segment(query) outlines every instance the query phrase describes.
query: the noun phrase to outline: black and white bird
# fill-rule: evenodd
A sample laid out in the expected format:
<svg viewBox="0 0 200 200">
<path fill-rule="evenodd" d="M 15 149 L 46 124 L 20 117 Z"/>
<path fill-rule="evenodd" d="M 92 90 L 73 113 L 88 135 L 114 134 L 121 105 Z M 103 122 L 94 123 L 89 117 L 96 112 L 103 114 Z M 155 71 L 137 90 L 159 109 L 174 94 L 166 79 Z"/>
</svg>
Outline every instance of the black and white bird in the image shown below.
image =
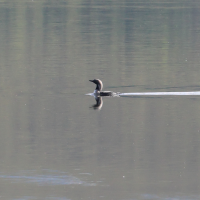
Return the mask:
<svg viewBox="0 0 200 200">
<path fill-rule="evenodd" d="M 103 84 L 101 80 L 99 79 L 93 79 L 95 80 L 90 80 L 88 81 L 92 82 L 96 84 L 96 88 L 93 93 L 94 95 L 99 96 L 115 96 L 118 94 L 111 91 L 102 91 L 103 87 Z"/>
</svg>

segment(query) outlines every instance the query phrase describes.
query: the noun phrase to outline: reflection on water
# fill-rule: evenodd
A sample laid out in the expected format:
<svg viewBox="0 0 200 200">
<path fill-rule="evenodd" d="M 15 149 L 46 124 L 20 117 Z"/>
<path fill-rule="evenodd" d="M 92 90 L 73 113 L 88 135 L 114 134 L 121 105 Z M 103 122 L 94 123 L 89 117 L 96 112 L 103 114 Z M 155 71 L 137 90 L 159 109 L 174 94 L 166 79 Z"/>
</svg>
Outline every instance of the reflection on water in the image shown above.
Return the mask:
<svg viewBox="0 0 200 200">
<path fill-rule="evenodd" d="M 156 195 L 148 194 L 144 194 L 143 196 L 142 194 L 140 199 L 147 200 L 198 200 L 200 197 L 200 196 L 194 196 L 194 195 L 182 197 L 180 196 L 172 197 L 168 196 L 170 197 L 163 197 Z M 132 200 L 131 198 L 130 200 Z"/>
<path fill-rule="evenodd" d="M 94 110 L 98 109 L 99 111 L 101 109 L 103 105 L 103 101 L 102 97 L 97 97 L 99 96 L 95 97 L 96 102 L 97 103 L 92 106 L 92 107 Z"/>
<path fill-rule="evenodd" d="M 157 0 L 147 1 L 116 1 L 112 0 L 106 1 L 98 0 L 94 1 L 38 0 L 1 0 L 0 5 L 0 116 L 0 195 L 2 199 L 22 199 L 26 197 L 34 197 L 38 200 L 47 199 L 53 197 L 76 200 L 84 200 L 93 199 L 138 200 L 151 198 L 163 199 L 172 198 L 183 199 L 191 197 L 198 198 L 200 194 L 200 105 L 199 96 L 165 98 L 166 92 L 187 91 L 199 91 L 200 81 L 200 33 L 200 1 L 161 1 Z M 114 92 L 132 93 L 145 96 L 135 98 L 87 98 L 83 95 L 91 90 L 92 85 L 87 81 L 97 77 L 106 83 L 105 91 L 110 89 L 106 86 L 115 87 Z M 94 110 L 102 108 L 100 112 L 94 112 L 89 107 L 95 103 Z M 155 92 L 161 92 L 162 97 L 156 96 Z M 39 169 L 51 169 L 52 171 L 39 171 Z"/>
<path fill-rule="evenodd" d="M 12 200 L 34 200 L 38 199 L 37 196 L 23 196 L 20 198 L 15 198 Z M 52 197 L 46 197 L 42 200 L 70 200 L 70 199 L 63 197 L 54 197 L 50 196 Z"/>
<path fill-rule="evenodd" d="M 187 197 L 178 197 L 180 196 L 172 197 L 163 197 L 155 195 L 147 194 L 143 194 L 145 195 L 141 195 L 141 196 L 128 199 L 122 199 L 125 200 L 199 200 L 200 197 L 192 195 Z M 71 200 L 64 197 L 46 197 L 45 200 Z M 33 196 L 25 196 L 19 199 L 14 199 L 17 200 L 22 200 L 20 199 L 27 200 L 33 200 L 37 198 Z M 104 197 L 105 196 L 101 196 L 102 200 Z"/>
<path fill-rule="evenodd" d="M 46 174 L 36 174 L 36 172 L 34 171 L 22 171 L 19 173 L 12 175 L 0 174 L 0 178 L 10 181 L 13 183 L 35 183 L 41 186 L 45 186 L 50 185 L 48 186 L 55 185 L 75 185 L 92 186 L 96 186 L 96 184 L 94 183 L 88 183 L 79 179 L 75 177 L 70 175 L 66 175 L 66 173 L 62 172 L 55 171 L 49 170 L 44 170 L 42 171 Z"/>
</svg>

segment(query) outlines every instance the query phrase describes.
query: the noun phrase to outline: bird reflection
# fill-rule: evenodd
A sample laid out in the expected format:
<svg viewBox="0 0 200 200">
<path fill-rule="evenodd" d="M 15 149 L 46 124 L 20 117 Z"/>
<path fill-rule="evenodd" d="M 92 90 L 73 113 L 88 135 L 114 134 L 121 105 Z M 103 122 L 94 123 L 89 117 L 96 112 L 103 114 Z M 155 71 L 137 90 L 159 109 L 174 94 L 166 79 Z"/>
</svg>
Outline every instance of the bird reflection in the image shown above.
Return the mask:
<svg viewBox="0 0 200 200">
<path fill-rule="evenodd" d="M 101 96 L 95 96 L 96 104 L 95 104 L 92 106 L 90 107 L 93 108 L 95 110 L 101 110 L 101 109 L 103 105 L 103 100 Z"/>
</svg>

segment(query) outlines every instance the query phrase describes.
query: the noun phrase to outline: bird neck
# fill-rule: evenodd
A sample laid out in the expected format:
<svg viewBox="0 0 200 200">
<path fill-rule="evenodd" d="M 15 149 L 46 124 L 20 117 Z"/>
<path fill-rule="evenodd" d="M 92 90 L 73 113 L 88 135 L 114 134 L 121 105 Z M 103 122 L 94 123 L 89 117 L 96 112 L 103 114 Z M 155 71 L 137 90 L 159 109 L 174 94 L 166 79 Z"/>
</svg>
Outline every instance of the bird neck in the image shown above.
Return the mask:
<svg viewBox="0 0 200 200">
<path fill-rule="evenodd" d="M 96 84 L 96 90 L 101 91 L 102 89 L 102 88 L 101 84 Z"/>
</svg>

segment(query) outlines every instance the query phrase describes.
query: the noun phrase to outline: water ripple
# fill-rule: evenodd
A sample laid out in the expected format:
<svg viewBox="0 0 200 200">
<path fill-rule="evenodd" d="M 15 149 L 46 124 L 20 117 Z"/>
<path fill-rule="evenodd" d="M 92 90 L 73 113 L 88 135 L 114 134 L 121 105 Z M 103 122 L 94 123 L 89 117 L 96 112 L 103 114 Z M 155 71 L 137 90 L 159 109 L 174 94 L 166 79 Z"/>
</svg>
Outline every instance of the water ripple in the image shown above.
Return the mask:
<svg viewBox="0 0 200 200">
<path fill-rule="evenodd" d="M 14 183 L 24 182 L 27 183 L 35 183 L 41 186 L 42 185 L 79 185 L 90 186 L 94 186 L 97 184 L 93 183 L 90 183 L 83 181 L 78 178 L 77 178 L 74 176 L 68 175 L 61 173 L 61 175 L 59 174 L 43 174 L 39 175 L 28 171 L 24 171 L 23 173 L 11 175 L 0 174 L 0 178 L 4 178 L 4 179 L 12 181 Z"/>
</svg>

